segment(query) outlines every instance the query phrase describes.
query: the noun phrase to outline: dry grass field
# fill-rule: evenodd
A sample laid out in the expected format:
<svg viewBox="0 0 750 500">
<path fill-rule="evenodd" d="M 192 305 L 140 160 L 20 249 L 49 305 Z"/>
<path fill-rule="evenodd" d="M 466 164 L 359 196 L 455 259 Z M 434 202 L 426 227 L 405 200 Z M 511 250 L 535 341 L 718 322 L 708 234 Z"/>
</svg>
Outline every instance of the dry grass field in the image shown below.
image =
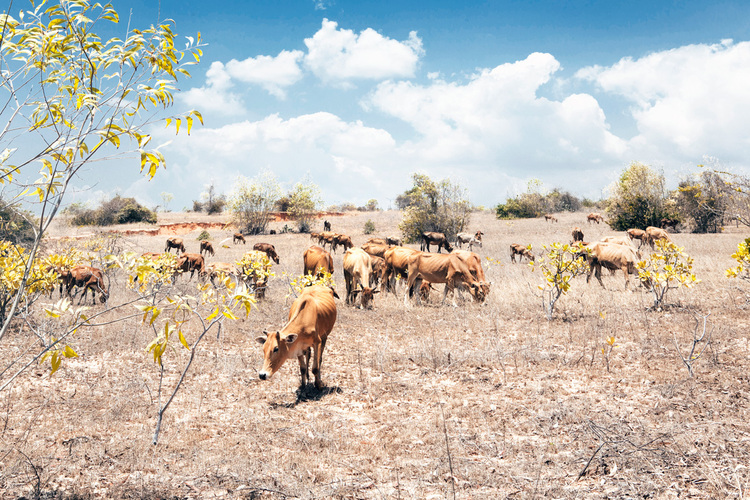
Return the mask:
<svg viewBox="0 0 750 500">
<path fill-rule="evenodd" d="M 486 304 L 441 305 L 434 291 L 431 304 L 405 309 L 401 295 L 377 294 L 373 311 L 345 306 L 341 250 L 335 255 L 338 319 L 328 341 L 321 371 L 326 389 L 298 391 L 298 363 L 289 361 L 269 382 L 257 379 L 263 356 L 256 335 L 283 327 L 291 302 L 287 280 L 300 274 L 308 235 L 289 234 L 249 237 L 247 246 L 218 246 L 215 260 L 232 262 L 259 241 L 274 243 L 281 259 L 267 297 L 247 318 L 226 322 L 219 335 L 212 331 L 200 345 L 186 381 L 165 416 L 158 446 L 151 445 L 158 405 L 159 371 L 146 347 L 153 337 L 132 306 L 116 307 L 134 298 L 122 274 L 112 274 L 109 305 L 95 305 L 91 311 L 110 310 L 96 320 L 101 326 L 80 329 L 72 343 L 80 357 L 69 360 L 51 377 L 48 366 L 33 366 L 0 395 L 0 497 L 5 498 L 459 498 L 745 498 L 750 487 L 750 288 L 723 276 L 739 241 L 748 235 L 733 227 L 718 235 L 673 234 L 673 240 L 695 259 L 695 271 L 702 282 L 691 290 L 671 290 L 665 311 L 647 311 L 653 299 L 645 290 L 625 291 L 622 274 L 604 277 L 606 289 L 577 277 L 570 293 L 559 300 L 556 318 L 546 321 L 537 287 L 542 277 L 525 264 L 510 264 L 509 243 L 531 243 L 537 253 L 544 243 L 569 240 L 572 225 L 582 226 L 588 242 L 613 233 L 606 225 L 587 225 L 584 214 L 562 214 L 557 224 L 540 220 L 498 221 L 489 213 L 474 214 L 470 230 L 486 233 L 480 255 L 500 261 L 484 268 L 493 285 Z M 397 233 L 398 211 L 332 217 L 333 231 L 351 235 L 356 245 L 364 243 L 363 224 L 371 217 L 380 237 Z M 695 376 L 690 378 L 675 345 L 686 353 L 692 341 L 697 317 L 708 315 L 712 336 L 704 356 L 694 361 Z M 39 345 L 28 328 L 19 325 L 0 345 L 2 365 Z M 166 236 L 126 236 L 119 242 L 123 250 L 162 252 Z M 165 388 L 173 386 L 189 354 L 181 347 L 165 354 Z M 189 251 L 198 252 L 197 231 L 184 236 Z M 610 336 L 616 338 L 608 365 L 602 350 Z M 92 232 L 59 226 L 56 235 Z M 234 231 L 210 231 L 216 244 Z M 167 214 L 170 223 L 189 219 L 185 214 Z M 182 277 L 178 286 L 193 286 Z M 197 332 L 186 332 L 191 343 Z"/>
</svg>

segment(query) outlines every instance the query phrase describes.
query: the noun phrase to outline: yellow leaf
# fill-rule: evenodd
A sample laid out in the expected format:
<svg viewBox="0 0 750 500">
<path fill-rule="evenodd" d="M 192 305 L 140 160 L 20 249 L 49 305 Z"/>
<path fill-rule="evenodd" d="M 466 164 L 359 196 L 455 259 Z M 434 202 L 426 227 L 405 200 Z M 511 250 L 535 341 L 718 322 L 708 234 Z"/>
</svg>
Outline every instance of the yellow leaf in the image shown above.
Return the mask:
<svg viewBox="0 0 750 500">
<path fill-rule="evenodd" d="M 78 357 L 77 353 L 69 346 L 66 346 L 64 350 L 64 354 L 66 358 Z"/>
<path fill-rule="evenodd" d="M 190 348 L 181 330 L 179 330 L 178 333 L 179 339 L 183 346 L 188 350 L 190 350 Z"/>
<path fill-rule="evenodd" d="M 190 135 L 190 133 L 192 126 L 193 122 L 193 118 L 190 116 L 185 117 L 187 124 L 187 135 Z"/>
</svg>

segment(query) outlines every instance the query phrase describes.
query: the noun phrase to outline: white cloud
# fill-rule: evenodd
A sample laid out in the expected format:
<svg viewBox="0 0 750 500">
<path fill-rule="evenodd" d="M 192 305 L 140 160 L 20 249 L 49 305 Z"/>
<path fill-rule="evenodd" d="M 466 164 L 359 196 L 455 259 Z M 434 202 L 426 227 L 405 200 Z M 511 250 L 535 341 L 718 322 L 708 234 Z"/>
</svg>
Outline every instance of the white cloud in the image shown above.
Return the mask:
<svg viewBox="0 0 750 500">
<path fill-rule="evenodd" d="M 206 73 L 206 85 L 179 93 L 177 97 L 189 106 L 198 109 L 204 113 L 213 111 L 228 116 L 245 114 L 244 106 L 240 97 L 231 91 L 233 85 L 224 65 L 220 62 L 214 61 Z"/>
<path fill-rule="evenodd" d="M 254 57 L 250 57 L 241 61 L 233 60 L 229 61 L 226 66 L 226 72 L 235 80 L 246 83 L 258 84 L 271 94 L 280 98 L 286 98 L 284 89 L 298 82 L 303 76 L 299 63 L 304 54 L 301 50 L 288 51 L 282 50 L 277 57 L 261 55 Z"/>
<path fill-rule="evenodd" d="M 404 78 L 413 77 L 420 57 L 424 53 L 421 40 L 414 31 L 410 32 L 408 40 L 401 42 L 383 36 L 371 28 L 367 28 L 358 35 L 351 30 L 343 29 L 339 30 L 336 22 L 324 19 L 320 30 L 304 41 L 309 51 L 304 61 L 307 67 L 324 82 L 336 84 L 351 84 L 351 80 L 364 79 L 380 80 L 390 78 Z"/>
<path fill-rule="evenodd" d="M 725 40 L 718 44 L 709 45 L 703 44 L 685 46 L 670 50 L 653 53 L 638 59 L 624 58 L 610 67 L 590 66 L 577 71 L 577 78 L 596 83 L 602 91 L 623 97 L 633 104 L 629 112 L 637 124 L 638 134 L 629 140 L 629 148 L 633 153 L 642 152 L 664 160 L 693 161 L 705 154 L 717 156 L 728 162 L 745 161 L 750 153 L 750 141 L 747 134 L 747 118 L 750 114 L 750 95 L 747 90 L 750 79 L 750 42 L 733 44 L 731 40 Z"/>
</svg>

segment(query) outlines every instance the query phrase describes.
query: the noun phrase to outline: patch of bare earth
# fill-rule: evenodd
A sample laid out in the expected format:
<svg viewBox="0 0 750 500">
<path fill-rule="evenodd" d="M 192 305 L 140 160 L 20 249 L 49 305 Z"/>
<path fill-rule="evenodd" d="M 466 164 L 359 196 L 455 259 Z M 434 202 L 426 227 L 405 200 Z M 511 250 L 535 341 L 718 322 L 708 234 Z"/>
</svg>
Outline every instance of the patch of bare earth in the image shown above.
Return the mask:
<svg viewBox="0 0 750 500">
<path fill-rule="evenodd" d="M 322 370 L 326 390 L 297 392 L 298 364 L 289 362 L 269 382 L 257 379 L 262 354 L 254 338 L 262 331 L 283 327 L 289 307 L 287 279 L 302 272 L 302 253 L 310 242 L 308 235 L 288 234 L 249 237 L 246 245 L 231 245 L 232 229 L 210 231 L 218 254 L 210 260 L 233 262 L 259 240 L 275 244 L 281 259 L 267 299 L 246 319 L 227 323 L 219 335 L 211 334 L 198 349 L 196 361 L 165 418 L 159 444 L 152 445 L 160 371 L 145 347 L 155 334 L 136 317 L 113 323 L 136 310 L 116 307 L 133 298 L 122 275 L 113 275 L 109 310 L 96 326 L 80 330 L 73 344 L 80 357 L 68 361 L 50 378 L 47 367 L 31 367 L 0 395 L 0 497 L 119 498 L 618 498 L 709 498 L 744 497 L 750 484 L 750 396 L 748 289 L 722 276 L 742 235 L 735 227 L 719 235 L 674 234 L 672 238 L 694 258 L 701 283 L 691 291 L 672 290 L 668 297 L 673 306 L 662 312 L 648 312 L 651 298 L 644 290 L 625 291 L 623 275 L 605 276 L 606 289 L 578 277 L 553 322 L 545 320 L 537 290 L 541 277 L 525 264 L 510 264 L 509 243 L 533 244 L 534 252 L 551 241 L 569 241 L 572 225 L 582 226 L 588 242 L 613 233 L 605 225 L 586 225 L 584 214 L 562 214 L 558 224 L 535 220 L 505 222 L 485 213 L 473 215 L 471 229 L 485 232 L 482 254 L 502 262 L 484 266 L 493 288 L 486 304 L 441 305 L 434 291 L 431 304 L 404 309 L 402 295 L 376 295 L 374 311 L 362 311 L 337 302 L 339 317 L 326 347 Z M 357 245 L 365 242 L 364 221 L 372 218 L 379 236 L 397 234 L 397 211 L 330 217 L 334 231 L 350 234 Z M 711 345 L 694 364 L 695 376 L 690 378 L 676 347 L 686 356 L 695 330 L 695 317 L 710 314 Z M 0 358 L 6 363 L 39 345 L 27 327 L 20 325 L 0 345 Z M 124 235 L 121 248 L 139 251 L 162 251 L 165 236 Z M 165 385 L 174 384 L 189 355 L 181 348 L 165 355 Z M 338 290 L 344 292 L 341 250 L 334 257 Z M 189 251 L 198 251 L 197 230 L 183 236 Z M 616 338 L 608 363 L 602 351 L 608 337 Z M 190 222 L 185 214 L 171 214 L 171 223 Z"/>
</svg>

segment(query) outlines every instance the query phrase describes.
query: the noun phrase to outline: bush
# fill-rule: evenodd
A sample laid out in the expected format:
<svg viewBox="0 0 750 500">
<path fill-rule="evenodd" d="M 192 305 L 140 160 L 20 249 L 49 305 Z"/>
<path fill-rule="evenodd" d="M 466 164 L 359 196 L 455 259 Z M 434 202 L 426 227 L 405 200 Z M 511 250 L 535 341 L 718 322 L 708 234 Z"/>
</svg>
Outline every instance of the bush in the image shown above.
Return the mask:
<svg viewBox="0 0 750 500">
<path fill-rule="evenodd" d="M 233 188 L 230 193 L 228 205 L 238 226 L 244 229 L 245 234 L 264 234 L 270 220 L 272 211 L 281 194 L 281 189 L 272 173 L 264 173 L 252 180 L 247 179 L 241 176 L 236 180 Z"/>
<path fill-rule="evenodd" d="M 370 219 L 368 219 L 365 223 L 364 225 L 363 232 L 367 235 L 375 233 L 376 230 L 374 222 Z"/>
<path fill-rule="evenodd" d="M 436 183 L 427 176 L 422 174 L 413 174 L 414 186 L 401 197 L 410 200 L 410 204 L 406 207 L 404 215 L 399 227 L 404 237 L 405 242 L 412 243 L 419 240 L 423 231 L 434 231 L 444 233 L 449 240 L 453 240 L 458 232 L 464 231 L 468 226 L 471 214 L 471 205 L 466 198 L 465 190 L 446 179 Z"/>
<path fill-rule="evenodd" d="M 727 187 L 720 175 L 711 171 L 704 171 L 699 176 L 684 180 L 680 183 L 678 188 L 672 195 L 672 199 L 679 214 L 679 219 L 687 225 L 689 230 L 696 233 L 713 233 L 720 232 L 724 221 L 724 216 L 731 196 Z"/>
<path fill-rule="evenodd" d="M 206 240 L 210 240 L 211 238 L 210 234 L 208 231 L 204 230 L 203 229 L 196 239 L 199 241 Z"/>
<path fill-rule="evenodd" d="M 37 222 L 36 216 L 27 212 L 22 211 L 11 205 L 6 205 L 0 198 L 0 240 L 5 240 L 17 245 L 20 244 L 24 245 L 33 242 L 35 235 L 33 227 Z"/>
<path fill-rule="evenodd" d="M 577 197 L 566 191 L 561 191 L 558 187 L 546 194 L 540 194 L 539 189 L 541 184 L 537 181 L 532 180 L 529 184 L 528 191 L 513 198 L 507 198 L 505 204 L 498 204 L 495 209 L 497 218 L 502 219 L 525 218 L 531 218 L 540 217 L 546 213 L 552 213 L 566 211 L 578 211 L 582 206 L 582 202 Z"/>
<path fill-rule="evenodd" d="M 606 210 L 609 215 L 609 225 L 616 230 L 622 231 L 632 228 L 644 229 L 649 226 L 660 227 L 662 218 L 675 218 L 676 214 L 670 213 L 667 208 L 664 185 L 665 181 L 663 174 L 655 172 L 648 166 L 634 161 L 621 175 L 619 181 L 615 184 L 608 202 L 608 206 Z"/>
<path fill-rule="evenodd" d="M 101 206 L 97 209 L 89 209 L 79 203 L 73 204 L 66 208 L 63 212 L 71 216 L 70 223 L 77 226 L 94 225 L 103 226 L 143 222 L 154 224 L 157 222 L 157 214 L 145 207 L 141 205 L 133 198 L 124 198 L 118 196 L 108 201 L 102 202 Z"/>
<path fill-rule="evenodd" d="M 295 218 L 300 233 L 308 233 L 317 214 L 318 209 L 322 206 L 322 201 L 319 187 L 308 179 L 305 179 L 301 182 L 297 183 L 288 195 L 290 203 L 287 212 Z"/>
</svg>

